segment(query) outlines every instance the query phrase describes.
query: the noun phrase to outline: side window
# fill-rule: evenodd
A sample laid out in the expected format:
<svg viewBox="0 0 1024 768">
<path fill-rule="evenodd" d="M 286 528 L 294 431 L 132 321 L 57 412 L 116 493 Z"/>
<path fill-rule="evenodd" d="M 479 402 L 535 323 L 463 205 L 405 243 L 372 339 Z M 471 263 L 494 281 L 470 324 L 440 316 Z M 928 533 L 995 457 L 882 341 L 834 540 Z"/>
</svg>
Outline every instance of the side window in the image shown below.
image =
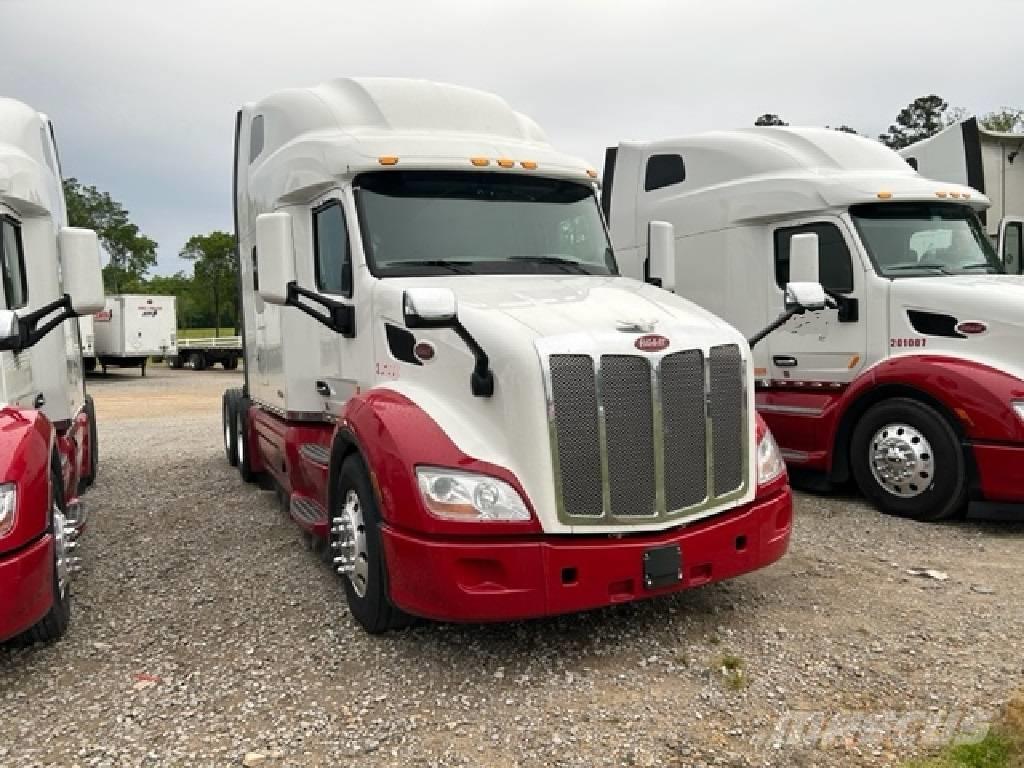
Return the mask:
<svg viewBox="0 0 1024 768">
<path fill-rule="evenodd" d="M 264 147 L 264 119 L 263 115 L 257 115 L 252 120 L 250 127 L 250 137 L 249 160 L 250 164 L 260 155 Z"/>
<path fill-rule="evenodd" d="M 0 271 L 2 275 L 3 290 L 7 309 L 18 309 L 26 307 L 28 296 L 20 228 L 11 219 L 1 219 L 0 226 L 2 233 L 0 237 Z"/>
<path fill-rule="evenodd" d="M 1003 252 L 1002 256 L 1007 272 L 1011 274 L 1024 274 L 1024 225 L 1020 222 L 1007 222 L 1004 232 Z"/>
<path fill-rule="evenodd" d="M 789 279 L 790 238 L 795 234 L 812 233 L 818 235 L 819 245 L 819 268 L 821 284 L 828 290 L 841 293 L 850 293 L 854 287 L 852 258 L 842 233 L 835 224 L 822 222 L 795 227 L 777 229 L 774 234 L 775 242 L 775 264 L 776 280 L 779 287 L 784 288 Z"/>
<path fill-rule="evenodd" d="M 317 287 L 322 292 L 350 297 L 352 293 L 352 266 L 344 213 L 341 204 L 337 201 L 332 201 L 313 211 L 313 226 L 314 252 Z"/>
<path fill-rule="evenodd" d="M 651 191 L 679 183 L 685 180 L 685 166 L 683 158 L 677 154 L 659 154 L 650 156 L 646 165 L 644 185 L 645 191 Z"/>
</svg>

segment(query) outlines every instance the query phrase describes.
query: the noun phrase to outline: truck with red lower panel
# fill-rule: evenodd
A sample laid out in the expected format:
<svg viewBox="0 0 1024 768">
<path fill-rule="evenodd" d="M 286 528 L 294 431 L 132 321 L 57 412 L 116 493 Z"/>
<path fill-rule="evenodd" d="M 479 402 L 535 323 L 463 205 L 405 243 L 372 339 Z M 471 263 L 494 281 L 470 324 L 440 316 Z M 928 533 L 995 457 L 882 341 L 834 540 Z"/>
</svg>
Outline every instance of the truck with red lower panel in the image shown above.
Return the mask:
<svg viewBox="0 0 1024 768">
<path fill-rule="evenodd" d="M 78 564 L 73 552 L 87 519 L 78 495 L 95 479 L 98 459 L 95 414 L 91 399 L 85 394 L 77 318 L 103 308 L 103 294 L 98 240 L 92 231 L 67 227 L 60 172 L 52 127 L 46 116 L 17 101 L 0 98 L 0 642 L 16 638 L 53 641 L 65 633 L 70 617 L 70 580 Z"/>
<path fill-rule="evenodd" d="M 678 246 L 676 291 L 751 334 L 782 307 L 796 238 L 807 235 L 818 237 L 821 281 L 833 306 L 792 320 L 768 335 L 755 351 L 757 406 L 778 440 L 793 476 L 823 489 L 855 479 L 865 496 L 885 512 L 935 521 L 962 513 L 989 518 L 1021 517 L 1024 504 L 1024 276 L 1008 273 L 978 218 L 990 201 L 971 187 L 918 175 L 898 154 L 872 140 L 823 128 L 756 128 L 645 142 L 626 142 L 608 151 L 602 194 L 612 237 L 624 274 L 658 280 L 659 275 L 646 258 L 651 221 L 671 224 Z"/>
<path fill-rule="evenodd" d="M 536 124 L 493 95 L 455 86 L 400 79 L 341 79 L 310 88 L 283 91 L 241 108 L 236 126 L 235 203 L 242 294 L 245 386 L 223 396 L 224 450 L 244 478 L 276 487 L 292 519 L 322 546 L 342 580 L 352 616 L 369 632 L 381 632 L 414 616 L 453 621 L 497 621 L 571 612 L 659 595 L 747 573 L 781 558 L 791 537 L 792 501 L 782 460 L 754 409 L 749 348 L 740 333 L 706 311 L 657 288 L 620 276 L 594 192 L 595 171 L 552 148 Z"/>
</svg>

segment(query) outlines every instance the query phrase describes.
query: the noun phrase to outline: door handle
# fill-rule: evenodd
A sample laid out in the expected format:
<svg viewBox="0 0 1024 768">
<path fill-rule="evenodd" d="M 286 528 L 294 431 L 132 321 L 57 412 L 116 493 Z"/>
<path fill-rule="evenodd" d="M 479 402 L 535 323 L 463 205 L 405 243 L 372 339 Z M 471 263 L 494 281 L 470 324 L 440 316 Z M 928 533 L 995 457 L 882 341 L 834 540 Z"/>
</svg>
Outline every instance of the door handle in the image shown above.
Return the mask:
<svg viewBox="0 0 1024 768">
<path fill-rule="evenodd" d="M 316 389 L 319 394 L 324 397 L 329 397 L 332 395 L 332 391 L 329 385 L 323 381 L 319 380 L 315 382 Z"/>
<path fill-rule="evenodd" d="M 796 367 L 798 363 L 797 359 L 792 356 L 778 355 L 773 357 L 773 362 L 777 367 L 788 368 Z"/>
</svg>

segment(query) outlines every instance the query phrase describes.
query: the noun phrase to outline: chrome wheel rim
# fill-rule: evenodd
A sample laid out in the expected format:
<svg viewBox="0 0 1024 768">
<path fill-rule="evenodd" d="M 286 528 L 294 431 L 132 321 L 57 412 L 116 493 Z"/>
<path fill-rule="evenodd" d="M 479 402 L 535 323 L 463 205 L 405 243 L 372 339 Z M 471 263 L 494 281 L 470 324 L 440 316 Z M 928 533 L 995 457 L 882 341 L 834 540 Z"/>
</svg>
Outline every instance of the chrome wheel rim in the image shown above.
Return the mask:
<svg viewBox="0 0 1024 768">
<path fill-rule="evenodd" d="M 236 452 L 237 462 L 240 467 L 244 464 L 245 452 L 245 445 L 243 421 L 239 414 L 236 420 Z"/>
<path fill-rule="evenodd" d="M 71 575 L 71 565 L 69 559 L 67 533 L 65 516 L 55 504 L 53 511 L 53 529 L 58 593 L 61 600 L 65 598 Z"/>
<path fill-rule="evenodd" d="M 369 558 L 366 540 L 366 527 L 360 499 L 356 491 L 350 488 L 347 492 L 339 513 L 332 520 L 330 535 L 334 566 L 339 574 L 347 577 L 357 595 L 361 598 L 366 596 L 369 579 Z"/>
<path fill-rule="evenodd" d="M 876 482 L 889 493 L 900 498 L 914 498 L 925 492 L 933 484 L 935 467 L 934 454 L 930 443 L 919 429 L 904 423 L 892 423 L 884 426 L 876 431 L 868 447 L 869 454 L 868 459 L 872 474 Z"/>
<path fill-rule="evenodd" d="M 224 446 L 226 451 L 230 452 L 230 446 L 232 430 L 232 427 L 230 419 L 230 411 L 225 408 L 223 422 L 223 426 Z"/>
</svg>

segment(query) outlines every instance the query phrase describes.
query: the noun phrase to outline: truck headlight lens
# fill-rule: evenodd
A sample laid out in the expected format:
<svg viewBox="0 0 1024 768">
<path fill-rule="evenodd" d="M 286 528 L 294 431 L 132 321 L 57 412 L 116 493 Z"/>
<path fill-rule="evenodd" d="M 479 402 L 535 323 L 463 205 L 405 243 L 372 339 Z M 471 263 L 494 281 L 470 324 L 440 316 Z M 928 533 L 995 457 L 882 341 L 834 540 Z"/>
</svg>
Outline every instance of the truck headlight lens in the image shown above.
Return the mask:
<svg viewBox="0 0 1024 768">
<path fill-rule="evenodd" d="M 436 517 L 449 520 L 472 521 L 525 521 L 530 519 L 530 512 L 516 490 L 502 480 L 485 475 L 444 468 L 418 467 L 417 472 L 418 483 L 422 497 L 429 511 Z"/>
<path fill-rule="evenodd" d="M 770 430 L 765 429 L 757 448 L 758 486 L 764 486 L 778 478 L 785 470 L 785 464 L 780 450 Z"/>
<path fill-rule="evenodd" d="M 10 532 L 13 527 L 17 500 L 17 495 L 16 486 L 12 483 L 0 485 L 0 536 L 3 536 Z"/>
<path fill-rule="evenodd" d="M 1013 401 L 1012 405 L 1018 416 L 1024 422 L 1024 401 Z"/>
</svg>

